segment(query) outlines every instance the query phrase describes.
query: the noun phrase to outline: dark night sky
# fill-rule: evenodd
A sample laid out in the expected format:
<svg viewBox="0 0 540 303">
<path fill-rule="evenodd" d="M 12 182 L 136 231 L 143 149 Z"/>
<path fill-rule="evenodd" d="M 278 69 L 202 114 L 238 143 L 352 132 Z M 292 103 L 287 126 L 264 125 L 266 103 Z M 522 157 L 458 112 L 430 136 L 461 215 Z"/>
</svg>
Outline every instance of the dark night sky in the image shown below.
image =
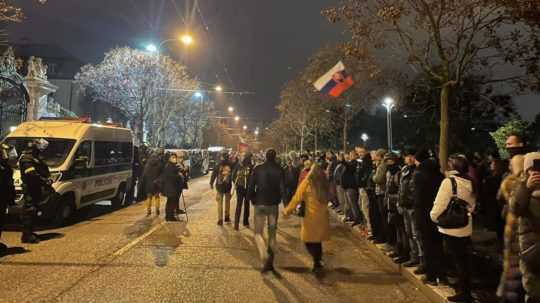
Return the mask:
<svg viewBox="0 0 540 303">
<path fill-rule="evenodd" d="M 188 27 L 198 42 L 185 53 L 179 45 L 167 44 L 165 51 L 185 61 L 192 71 L 200 80 L 210 83 L 223 83 L 227 90 L 256 92 L 254 95 L 238 97 L 229 95 L 226 100 L 215 98 L 223 106 L 230 104 L 235 105 L 243 115 L 267 121 L 276 116 L 274 108 L 279 100 L 279 91 L 284 84 L 302 69 L 310 55 L 319 48 L 327 44 L 333 44 L 342 39 L 342 29 L 327 22 L 320 14 L 321 9 L 332 6 L 337 0 L 200 0 L 201 13 L 186 19 L 185 0 L 49 0 L 46 5 L 39 5 L 36 0 L 19 0 L 28 18 L 24 23 L 10 26 L 11 41 L 15 43 L 25 40 L 34 43 L 56 44 L 87 63 L 97 63 L 102 59 L 103 53 L 113 47 L 126 45 L 143 49 L 148 42 L 157 42 L 174 37 Z M 530 96 L 517 101 L 518 107 L 525 118 L 530 119 L 540 110 L 539 96 Z M 183 20 L 189 20 L 187 27 Z"/>
<path fill-rule="evenodd" d="M 223 83 L 227 90 L 256 92 L 255 95 L 238 97 L 229 95 L 226 100 L 216 100 L 222 103 L 232 103 L 239 108 L 241 114 L 270 121 L 274 114 L 273 110 L 279 99 L 279 89 L 303 67 L 312 53 L 326 44 L 340 41 L 343 31 L 337 26 L 329 24 L 320 14 L 320 10 L 330 6 L 337 1 L 325 0 L 294 1 L 286 0 L 199 0 L 202 16 L 197 13 L 194 18 L 189 18 L 191 31 L 196 39 L 196 44 L 185 56 L 181 47 L 173 43 L 166 44 L 166 51 L 184 60 L 193 71 L 202 81 L 210 83 Z M 27 17 L 24 23 L 11 26 L 11 41 L 15 43 L 26 40 L 32 43 L 46 43 L 60 46 L 84 62 L 97 63 L 102 59 L 104 52 L 113 47 L 126 45 L 142 49 L 150 41 L 158 42 L 176 36 L 186 28 L 183 21 L 186 14 L 184 0 L 49 0 L 46 5 L 39 5 L 36 0 L 20 1 Z"/>
</svg>

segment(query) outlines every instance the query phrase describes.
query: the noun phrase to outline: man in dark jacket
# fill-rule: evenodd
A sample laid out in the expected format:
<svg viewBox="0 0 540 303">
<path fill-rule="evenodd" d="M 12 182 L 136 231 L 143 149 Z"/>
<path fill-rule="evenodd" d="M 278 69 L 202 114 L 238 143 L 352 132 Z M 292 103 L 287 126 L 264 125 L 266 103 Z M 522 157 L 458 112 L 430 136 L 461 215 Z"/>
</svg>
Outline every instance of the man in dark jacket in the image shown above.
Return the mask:
<svg viewBox="0 0 540 303">
<path fill-rule="evenodd" d="M 166 220 L 169 221 L 179 221 L 175 216 L 181 194 L 185 186 L 183 177 L 182 177 L 180 169 L 177 164 L 177 154 L 170 154 L 168 163 L 166 164 L 162 173 L 162 191 L 163 195 L 167 197 L 166 208 Z"/>
<path fill-rule="evenodd" d="M 0 241 L 1 237 L 6 210 L 8 206 L 14 204 L 15 198 L 15 189 L 13 179 L 13 171 L 9 164 L 9 161 L 16 157 L 16 152 L 13 148 L 6 144 L 1 144 L 0 147 L 0 215 Z M 0 257 L 7 251 L 7 246 L 0 242 Z"/>
<path fill-rule="evenodd" d="M 220 162 L 217 164 L 212 173 L 210 181 L 210 186 L 213 190 L 215 183 L 216 193 L 216 199 L 218 206 L 218 220 L 217 224 L 222 227 L 223 223 L 223 203 L 225 199 L 225 223 L 230 223 L 230 205 L 232 185 L 232 165 L 229 160 L 228 154 L 225 153 L 221 155 Z"/>
<path fill-rule="evenodd" d="M 356 175 L 357 155 L 355 151 L 351 151 L 347 160 L 345 164 L 345 170 L 342 176 L 341 185 L 344 191 L 345 195 L 345 199 L 346 203 L 344 212 L 346 217 L 345 220 L 347 222 L 352 222 L 353 226 L 356 225 L 361 224 L 363 217 L 358 203 L 359 197 L 358 187 Z"/>
<path fill-rule="evenodd" d="M 360 205 L 362 213 L 364 217 L 367 229 L 371 232 L 372 228 L 371 227 L 370 215 L 369 202 L 369 197 L 368 193 L 367 188 L 368 181 L 372 171 L 373 165 L 370 153 L 368 151 L 365 147 L 360 145 L 360 146 L 355 147 L 355 151 L 358 156 L 356 167 L 356 171 L 355 175 L 359 189 L 359 199 L 358 204 Z"/>
<path fill-rule="evenodd" d="M 419 267 L 415 272 L 417 274 L 427 274 L 423 279 L 424 284 L 437 285 L 437 278 L 444 278 L 441 260 L 443 260 L 443 247 L 441 234 L 438 232 L 437 227 L 430 218 L 430 212 L 433 207 L 434 201 L 441 183 L 444 177 L 441 173 L 436 159 L 432 157 L 429 151 L 424 150 L 419 152 L 415 155 L 415 162 L 417 167 L 413 175 L 415 203 L 413 208 L 416 222 L 424 252 L 423 266 Z"/>
<path fill-rule="evenodd" d="M 248 191 L 248 196 L 255 208 L 255 240 L 261 259 L 264 264 L 262 272 L 273 271 L 273 263 L 276 244 L 276 238 L 279 209 L 279 204 L 285 196 L 284 175 L 283 171 L 276 161 L 276 151 L 270 148 L 266 153 L 266 161 L 255 168 L 249 182 Z M 268 222 L 268 245 L 265 241 L 263 236 L 265 220 Z"/>
<path fill-rule="evenodd" d="M 406 267 L 411 267 L 416 266 L 420 263 L 420 259 L 423 255 L 421 248 L 416 225 L 414 219 L 414 210 L 415 198 L 413 177 L 416 166 L 415 165 L 415 157 L 416 151 L 412 150 L 407 150 L 405 153 L 405 165 L 401 171 L 401 176 L 399 194 L 398 208 L 403 217 L 406 236 L 409 243 L 410 260 L 402 265 Z"/>
<path fill-rule="evenodd" d="M 376 202 L 373 211 L 377 214 L 378 218 L 377 220 L 371 220 L 376 222 L 377 227 L 374 227 L 377 243 L 386 243 L 384 248 L 388 251 L 392 250 L 392 247 L 385 242 L 392 240 L 387 238 L 388 232 L 388 225 L 385 201 L 387 164 L 385 163 L 384 158 L 387 150 L 381 149 L 374 152 L 374 159 L 376 166 L 374 173 L 372 175 L 372 179 L 374 186 L 374 193 Z"/>
</svg>

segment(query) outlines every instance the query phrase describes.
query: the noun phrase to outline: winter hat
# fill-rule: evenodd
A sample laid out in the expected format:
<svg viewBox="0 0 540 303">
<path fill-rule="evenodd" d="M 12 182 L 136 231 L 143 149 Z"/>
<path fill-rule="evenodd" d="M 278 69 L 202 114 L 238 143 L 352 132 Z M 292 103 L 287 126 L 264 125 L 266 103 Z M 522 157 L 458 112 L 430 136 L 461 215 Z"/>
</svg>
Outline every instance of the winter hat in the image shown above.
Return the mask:
<svg viewBox="0 0 540 303">
<path fill-rule="evenodd" d="M 395 161 L 399 159 L 399 157 L 396 153 L 390 152 L 389 152 L 384 155 L 384 159 L 385 161 L 388 160 L 393 160 Z"/>
<path fill-rule="evenodd" d="M 534 166 L 534 160 L 540 160 L 540 152 L 531 152 L 533 153 L 528 153 L 525 155 L 524 162 L 524 171 L 528 171 L 530 169 Z"/>
<path fill-rule="evenodd" d="M 403 154 L 405 156 L 412 156 L 416 155 L 417 151 L 416 150 L 412 148 L 408 148 L 407 150 L 406 148 Z"/>
<path fill-rule="evenodd" d="M 388 152 L 384 149 L 379 149 L 375 152 L 378 157 L 383 158 L 386 154 Z"/>
<path fill-rule="evenodd" d="M 415 154 L 415 158 L 418 162 L 422 162 L 432 157 L 429 151 L 427 150 L 421 150 Z"/>
</svg>

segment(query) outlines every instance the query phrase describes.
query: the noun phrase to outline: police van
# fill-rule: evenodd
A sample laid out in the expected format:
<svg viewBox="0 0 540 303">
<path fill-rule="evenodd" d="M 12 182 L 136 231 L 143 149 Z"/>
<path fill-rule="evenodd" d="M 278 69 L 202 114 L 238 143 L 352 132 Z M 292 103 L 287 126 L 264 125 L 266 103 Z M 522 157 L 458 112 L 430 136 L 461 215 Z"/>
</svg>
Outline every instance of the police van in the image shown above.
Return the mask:
<svg viewBox="0 0 540 303">
<path fill-rule="evenodd" d="M 5 138 L 4 142 L 15 147 L 19 155 L 32 140 L 42 138 L 48 141 L 48 146 L 40 155 L 51 171 L 52 186 L 55 191 L 38 208 L 44 218 L 52 220 L 55 225 L 61 225 L 68 221 L 76 210 L 102 201 L 109 200 L 114 208 L 120 208 L 125 202 L 126 193 L 130 190 L 132 185 L 133 137 L 131 130 L 110 124 L 98 124 L 86 122 L 82 120 L 42 120 L 22 123 Z M 20 171 L 16 170 L 14 176 L 17 195 L 17 204 L 22 204 L 24 199 L 20 175 Z"/>
</svg>

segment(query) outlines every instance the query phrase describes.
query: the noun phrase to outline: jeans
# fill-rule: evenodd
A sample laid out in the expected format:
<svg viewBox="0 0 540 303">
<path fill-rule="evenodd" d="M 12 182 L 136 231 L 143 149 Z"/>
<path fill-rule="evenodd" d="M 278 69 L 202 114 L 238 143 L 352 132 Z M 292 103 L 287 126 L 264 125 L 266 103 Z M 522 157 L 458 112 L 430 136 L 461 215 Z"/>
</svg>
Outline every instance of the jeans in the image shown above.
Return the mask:
<svg viewBox="0 0 540 303">
<path fill-rule="evenodd" d="M 363 214 L 366 225 L 369 230 L 371 230 L 370 210 L 369 207 L 369 197 L 367 192 L 364 188 L 360 188 L 359 193 L 359 205 L 361 206 L 361 210 Z"/>
<path fill-rule="evenodd" d="M 423 253 L 421 248 L 420 241 L 418 235 L 418 231 L 415 223 L 414 222 L 414 210 L 410 209 L 404 208 L 402 212 L 403 213 L 404 225 L 406 234 L 409 242 L 410 254 L 410 258 L 413 260 L 417 260 L 421 257 L 423 257 Z"/>
<path fill-rule="evenodd" d="M 337 194 L 337 198 L 339 203 L 338 210 L 339 210 L 345 213 L 346 208 L 345 207 L 346 203 L 345 191 L 342 186 L 338 185 L 336 187 Z"/>
<path fill-rule="evenodd" d="M 345 192 L 346 199 L 348 208 L 350 208 L 348 210 L 352 216 L 351 216 L 354 222 L 358 224 L 362 222 L 362 214 L 359 207 L 358 202 L 358 190 L 356 189 L 346 189 Z"/>
<path fill-rule="evenodd" d="M 379 201 L 380 196 L 372 195 L 371 199 L 369 199 L 369 210 L 370 208 L 369 214 L 371 226 L 372 234 L 377 241 L 384 242 L 385 238 L 381 221 L 382 215 L 380 210 L 378 201 Z"/>
<path fill-rule="evenodd" d="M 271 262 L 274 261 L 271 259 L 275 250 L 276 242 L 277 226 L 279 209 L 279 205 L 255 205 L 254 210 L 255 211 L 254 226 L 255 240 L 259 255 L 263 263 L 268 261 Z M 263 235 L 265 223 L 267 223 L 268 238 L 268 242 L 266 242 Z M 269 255 L 269 250 L 273 252 Z"/>
<path fill-rule="evenodd" d="M 464 237 L 462 238 L 444 235 L 444 241 L 454 264 L 456 265 L 457 275 L 457 282 L 456 289 L 458 293 L 470 294 L 471 290 L 471 278 L 473 250 L 472 249 L 472 241 L 470 237 Z"/>
<path fill-rule="evenodd" d="M 222 193 L 218 191 L 216 196 L 216 200 L 218 205 L 217 212 L 218 210 L 218 219 L 219 221 L 223 221 L 223 203 L 225 199 L 225 218 L 228 219 L 230 218 L 230 209 L 231 193 Z"/>
<path fill-rule="evenodd" d="M 250 207 L 249 200 L 248 202 L 247 195 L 247 191 L 245 188 L 241 187 L 237 187 L 236 191 L 237 195 L 237 201 L 235 215 L 234 224 L 235 228 L 238 228 L 240 219 L 240 217 L 243 207 L 243 225 L 245 226 L 249 225 Z"/>
<path fill-rule="evenodd" d="M 384 195 L 378 195 L 377 198 L 377 203 L 379 211 L 380 219 L 381 234 L 382 234 L 386 243 L 391 245 L 395 244 L 395 238 L 392 232 L 388 223 L 388 209 L 385 197 Z"/>
</svg>

